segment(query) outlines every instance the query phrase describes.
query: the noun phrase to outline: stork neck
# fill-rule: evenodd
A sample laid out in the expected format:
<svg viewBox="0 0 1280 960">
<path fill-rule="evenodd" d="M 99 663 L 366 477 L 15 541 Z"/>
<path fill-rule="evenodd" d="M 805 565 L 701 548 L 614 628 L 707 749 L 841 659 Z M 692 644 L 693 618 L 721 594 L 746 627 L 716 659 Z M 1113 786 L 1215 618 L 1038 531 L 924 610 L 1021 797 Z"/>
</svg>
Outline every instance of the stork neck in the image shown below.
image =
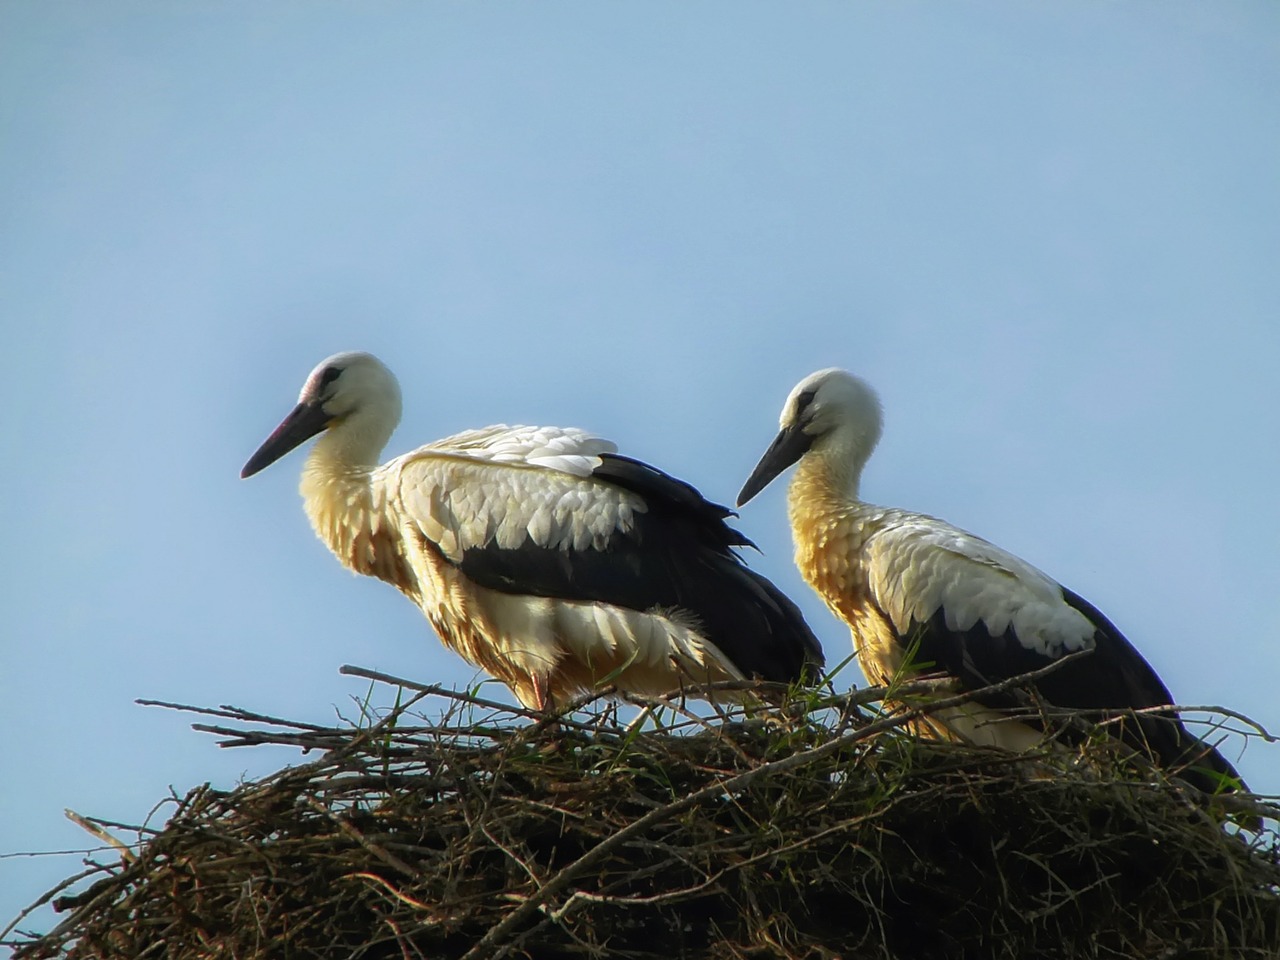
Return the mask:
<svg viewBox="0 0 1280 960">
<path fill-rule="evenodd" d="M 788 510 L 793 526 L 803 518 L 806 523 L 820 519 L 833 521 L 857 511 L 862 504 L 858 497 L 859 484 L 862 464 L 845 457 L 829 456 L 826 451 L 812 451 L 798 462 L 788 490 Z"/>
<path fill-rule="evenodd" d="M 305 509 L 316 533 L 345 565 L 362 572 L 354 547 L 365 531 L 376 530 L 372 484 L 373 465 L 353 463 L 341 445 L 329 442 L 335 434 L 331 432 L 321 437 L 307 458 L 300 484 Z"/>
<path fill-rule="evenodd" d="M 327 469 L 370 471 L 377 466 L 380 457 L 396 425 L 396 418 L 386 416 L 375 410 L 359 410 L 334 423 L 317 438 L 309 462 L 327 460 Z"/>
<path fill-rule="evenodd" d="M 847 451 L 829 448 L 813 450 L 798 463 L 790 488 L 810 498 L 838 500 L 842 502 L 858 501 L 861 475 L 866 458 L 850 456 Z"/>
</svg>

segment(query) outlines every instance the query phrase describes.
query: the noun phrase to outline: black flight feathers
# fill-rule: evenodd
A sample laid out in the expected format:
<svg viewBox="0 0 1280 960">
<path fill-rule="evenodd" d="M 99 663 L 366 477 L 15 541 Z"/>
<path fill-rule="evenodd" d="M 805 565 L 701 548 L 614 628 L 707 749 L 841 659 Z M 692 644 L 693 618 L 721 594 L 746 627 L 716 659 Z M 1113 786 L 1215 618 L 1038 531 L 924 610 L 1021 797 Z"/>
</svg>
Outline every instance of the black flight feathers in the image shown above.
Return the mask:
<svg viewBox="0 0 1280 960">
<path fill-rule="evenodd" d="M 1065 601 L 1083 614 L 1096 626 L 1094 651 L 1070 661 L 1036 681 L 1035 690 L 1048 706 L 1081 711 L 1091 722 L 1122 715 L 1125 710 L 1158 707 L 1174 703 L 1168 688 L 1138 651 L 1097 608 L 1072 591 L 1062 588 Z M 948 629 L 941 608 L 925 624 L 915 623 L 900 643 L 919 644 L 913 660 L 926 673 L 936 670 L 960 679 L 965 688 L 977 688 L 1048 666 L 1055 660 L 1020 643 L 1012 628 L 994 637 L 981 621 L 965 632 Z M 1234 768 L 1220 753 L 1191 734 L 1171 710 L 1116 721 L 1106 727 L 1111 733 L 1202 790 L 1213 793 L 1222 787 L 1222 776 L 1240 780 Z M 1016 692 L 991 698 L 986 705 L 998 709 L 1012 709 L 1020 706 Z M 1040 727 L 1037 716 L 1029 716 L 1027 722 Z"/>
<path fill-rule="evenodd" d="M 701 631 L 745 676 L 790 683 L 824 662 L 820 646 L 796 605 L 769 581 L 745 566 L 732 549 L 751 542 L 724 522 L 732 511 L 708 501 L 692 486 L 638 460 L 606 453 L 591 477 L 639 495 L 646 502 L 647 512 L 637 514 L 630 532 L 615 532 L 604 549 L 571 550 L 541 547 L 528 538 L 517 549 L 501 549 L 493 543 L 465 550 L 459 567 L 477 585 L 507 593 L 550 597 L 582 602 L 601 602 L 643 612 L 654 608 L 679 609 L 699 624 Z"/>
<path fill-rule="evenodd" d="M 746 546 L 755 548 L 754 543 L 723 521 L 736 513 L 728 508 L 705 499 L 695 487 L 639 460 L 616 454 L 601 454 L 601 465 L 592 472 L 592 476 L 628 490 L 642 497 L 650 506 L 651 511 L 656 508 L 672 513 L 686 514 L 690 520 L 701 523 L 703 535 L 717 539 L 723 534 L 723 547 Z"/>
</svg>

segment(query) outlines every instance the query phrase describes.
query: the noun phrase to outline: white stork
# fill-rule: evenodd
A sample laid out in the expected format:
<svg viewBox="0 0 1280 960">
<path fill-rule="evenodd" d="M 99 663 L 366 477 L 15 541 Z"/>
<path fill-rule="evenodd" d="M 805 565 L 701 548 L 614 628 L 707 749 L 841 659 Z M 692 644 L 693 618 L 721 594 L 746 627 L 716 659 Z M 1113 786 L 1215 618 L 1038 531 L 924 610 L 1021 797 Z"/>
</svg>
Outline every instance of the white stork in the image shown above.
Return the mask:
<svg viewBox="0 0 1280 960">
<path fill-rule="evenodd" d="M 346 352 L 325 359 L 307 377 L 295 408 L 245 464 L 241 477 L 252 476 L 314 435 L 321 434 L 304 466 L 300 490 L 314 530 L 342 563 L 354 571 L 388 581 L 419 605 L 447 647 L 506 683 L 525 706 L 547 710 L 607 681 L 628 692 L 660 695 L 687 684 L 757 678 L 781 682 L 800 680 L 822 664 L 821 648 L 794 604 L 768 580 L 746 568 L 733 549 L 750 543 L 724 521 L 731 511 L 703 499 L 693 487 L 639 461 L 615 454 L 616 445 L 573 428 L 494 426 L 453 435 L 379 465 L 377 460 L 401 417 L 401 392 L 395 376 L 368 353 Z"/>
<path fill-rule="evenodd" d="M 1100 611 L 1029 564 L 986 541 L 933 517 L 869 504 L 858 498 L 861 473 L 882 432 L 880 399 L 866 382 L 836 368 L 806 376 L 790 393 L 780 416 L 780 431 L 745 484 L 737 500 L 743 506 L 784 469 L 799 461 L 787 495 L 798 569 L 833 612 L 850 626 L 856 655 L 871 683 L 889 682 L 908 661 L 958 679 L 962 688 L 974 689 L 1041 668 L 1076 651 L 1092 651 L 1043 676 L 1036 684 L 1037 695 L 1052 708 L 1080 711 L 1092 719 L 1113 718 L 1110 732 L 1207 792 L 1239 785 L 1238 774 L 1218 752 L 1189 733 L 1173 711 L 1156 711 L 1135 720 L 1125 711 L 1171 705 L 1171 694 L 1148 663 Z M 1025 710 L 1014 720 L 1016 702 L 1005 696 L 937 714 L 914 728 L 923 736 L 963 740 L 1022 751 L 1044 738 Z"/>
</svg>

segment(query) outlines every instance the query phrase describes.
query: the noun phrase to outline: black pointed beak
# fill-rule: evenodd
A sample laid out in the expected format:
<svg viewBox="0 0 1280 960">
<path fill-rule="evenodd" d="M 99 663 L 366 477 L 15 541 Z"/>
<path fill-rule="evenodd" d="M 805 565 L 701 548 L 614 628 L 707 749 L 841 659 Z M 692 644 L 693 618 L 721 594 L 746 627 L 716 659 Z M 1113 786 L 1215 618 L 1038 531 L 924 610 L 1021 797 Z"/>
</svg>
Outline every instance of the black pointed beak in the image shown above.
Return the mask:
<svg viewBox="0 0 1280 960">
<path fill-rule="evenodd" d="M 747 480 L 737 498 L 737 506 L 741 507 L 755 496 L 779 474 L 798 460 L 810 447 L 814 438 L 803 431 L 801 424 L 797 421 L 780 431 L 764 454 Z"/>
<path fill-rule="evenodd" d="M 248 478 L 276 461 L 310 438 L 324 430 L 333 417 L 325 413 L 321 404 L 305 402 L 299 404 L 293 409 L 250 458 L 241 471 L 241 478 Z"/>
</svg>

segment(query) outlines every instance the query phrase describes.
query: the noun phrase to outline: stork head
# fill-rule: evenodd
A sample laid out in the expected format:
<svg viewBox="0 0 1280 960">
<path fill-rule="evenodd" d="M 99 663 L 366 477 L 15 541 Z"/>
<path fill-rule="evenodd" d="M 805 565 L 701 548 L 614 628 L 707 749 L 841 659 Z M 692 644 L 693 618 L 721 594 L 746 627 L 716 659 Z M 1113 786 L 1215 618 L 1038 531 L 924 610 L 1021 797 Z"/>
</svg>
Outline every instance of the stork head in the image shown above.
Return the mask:
<svg viewBox="0 0 1280 960">
<path fill-rule="evenodd" d="M 868 383 L 840 369 L 830 368 L 808 375 L 793 388 L 782 409 L 779 432 L 742 488 L 737 501 L 741 507 L 784 470 L 809 453 L 826 456 L 837 473 L 847 473 L 850 481 L 856 483 L 856 478 L 879 439 L 883 425 L 879 399 Z"/>
<path fill-rule="evenodd" d="M 296 406 L 263 443 L 244 466 L 240 477 L 246 478 L 260 471 L 315 435 L 328 430 L 335 439 L 342 439 L 340 455 L 354 463 L 374 463 L 399 420 L 401 412 L 401 397 L 398 382 L 389 369 L 371 353 L 343 352 L 331 356 L 315 367 L 304 383 Z"/>
</svg>

